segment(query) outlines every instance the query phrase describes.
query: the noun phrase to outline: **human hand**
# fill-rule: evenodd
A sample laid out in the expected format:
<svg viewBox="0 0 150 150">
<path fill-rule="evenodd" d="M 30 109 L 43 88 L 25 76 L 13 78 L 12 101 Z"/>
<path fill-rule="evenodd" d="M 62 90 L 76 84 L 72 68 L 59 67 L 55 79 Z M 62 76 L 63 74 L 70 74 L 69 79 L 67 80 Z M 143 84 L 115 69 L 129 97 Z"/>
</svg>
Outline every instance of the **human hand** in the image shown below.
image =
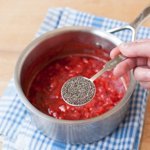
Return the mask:
<svg viewBox="0 0 150 150">
<path fill-rule="evenodd" d="M 145 88 L 150 89 L 150 39 L 146 39 L 144 40 L 138 40 L 134 42 L 126 43 L 120 45 L 112 50 L 110 54 L 110 57 L 113 58 L 119 54 L 121 53 L 122 54 L 128 58 L 120 63 L 115 67 L 113 72 L 115 76 L 119 77 L 126 73 L 130 70 L 133 69 L 133 71 L 135 79 L 136 80 Z"/>
</svg>

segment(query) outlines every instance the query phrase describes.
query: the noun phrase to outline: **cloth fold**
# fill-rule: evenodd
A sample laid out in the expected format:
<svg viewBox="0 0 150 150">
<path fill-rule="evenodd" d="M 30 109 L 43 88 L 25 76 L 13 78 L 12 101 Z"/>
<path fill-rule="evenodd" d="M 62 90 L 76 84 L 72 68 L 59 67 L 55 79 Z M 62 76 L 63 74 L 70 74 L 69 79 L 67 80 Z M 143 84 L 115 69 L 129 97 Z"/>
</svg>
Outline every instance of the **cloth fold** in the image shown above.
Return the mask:
<svg viewBox="0 0 150 150">
<path fill-rule="evenodd" d="M 81 144 L 76 145 L 66 144 L 56 141 L 52 140 L 47 137 L 38 129 L 36 127 L 32 121 L 30 114 L 22 103 L 18 95 L 14 84 L 14 80 L 12 79 L 6 89 L 3 95 L 0 100 L 0 133 L 4 139 L 3 149 L 6 150 L 52 150 L 64 150 L 62 149 L 71 150 L 81 150 L 79 149 L 87 150 L 85 149 L 92 150 L 133 150 L 131 149 L 137 150 L 139 147 L 140 140 L 142 132 L 144 119 L 144 115 L 147 101 L 147 91 L 137 84 L 134 92 L 132 96 L 129 110 L 124 120 L 114 132 L 105 138 L 101 140 L 91 144 L 79 145 Z M 98 17 L 88 13 L 82 12 L 68 8 L 54 8 L 49 10 L 39 30 L 36 35 L 37 37 L 49 31 L 66 26 L 86 26 L 98 28 L 101 30 L 107 31 L 109 29 L 127 24 L 127 23 L 103 17 Z M 137 39 L 144 38 L 150 38 L 150 28 L 142 27 L 138 30 Z M 115 35 L 124 41 L 131 41 L 131 33 L 128 31 L 124 31 L 122 32 L 115 33 Z"/>
</svg>

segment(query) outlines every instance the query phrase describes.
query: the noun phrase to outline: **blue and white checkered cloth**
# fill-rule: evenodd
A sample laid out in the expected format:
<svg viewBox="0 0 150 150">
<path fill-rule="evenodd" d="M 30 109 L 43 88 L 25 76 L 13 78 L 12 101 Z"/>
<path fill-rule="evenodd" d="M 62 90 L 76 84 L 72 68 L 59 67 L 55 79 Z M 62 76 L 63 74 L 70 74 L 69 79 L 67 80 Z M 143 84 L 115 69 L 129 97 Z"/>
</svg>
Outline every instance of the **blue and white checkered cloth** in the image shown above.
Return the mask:
<svg viewBox="0 0 150 150">
<path fill-rule="evenodd" d="M 9 84 L 0 101 L 0 133 L 4 139 L 3 149 L 6 150 L 64 150 L 100 150 L 135 150 L 139 149 L 139 145 L 142 132 L 147 96 L 147 91 L 138 85 L 137 85 L 133 94 L 131 100 L 129 111 L 125 119 L 113 133 L 105 138 L 99 141 L 92 144 L 79 145 L 74 145 L 61 143 L 50 139 L 43 135 L 41 131 L 35 127 L 35 126 L 31 121 L 30 114 L 20 100 L 17 94 L 14 84 L 14 80 L 12 79 Z M 102 17 L 98 17 L 90 14 L 77 11 L 72 9 L 66 8 L 56 8 L 52 9 L 49 9 L 47 14 L 36 36 L 39 36 L 47 31 L 66 26 L 91 26 L 105 31 L 112 28 L 126 24 L 126 23 Z M 150 38 L 150 28 L 141 27 L 138 33 L 137 38 Z M 131 38 L 130 32 L 126 31 L 115 33 L 121 40 L 125 41 L 129 41 Z"/>
</svg>

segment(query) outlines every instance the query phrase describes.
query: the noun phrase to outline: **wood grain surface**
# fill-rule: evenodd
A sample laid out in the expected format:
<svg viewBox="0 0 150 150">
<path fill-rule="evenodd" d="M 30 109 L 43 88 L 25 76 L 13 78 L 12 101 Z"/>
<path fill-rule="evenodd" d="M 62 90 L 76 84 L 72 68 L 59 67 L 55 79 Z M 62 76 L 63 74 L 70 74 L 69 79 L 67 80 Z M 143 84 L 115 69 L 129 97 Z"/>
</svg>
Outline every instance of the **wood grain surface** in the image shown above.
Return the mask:
<svg viewBox="0 0 150 150">
<path fill-rule="evenodd" d="M 0 0 L 0 97 L 3 92 L 9 81 L 13 76 L 14 67 L 18 57 L 27 44 L 32 40 L 35 34 L 39 28 L 48 9 L 54 7 L 70 7 L 79 10 L 91 13 L 99 16 L 103 16 L 128 22 L 132 21 L 144 7 L 150 4 L 150 0 L 6 0 Z M 150 103 L 148 103 L 147 108 L 145 119 L 144 128 L 140 146 L 141 150 L 150 150 Z M 150 19 L 143 25 L 150 27 Z M 1 150 L 1 145 L 0 148 Z"/>
</svg>

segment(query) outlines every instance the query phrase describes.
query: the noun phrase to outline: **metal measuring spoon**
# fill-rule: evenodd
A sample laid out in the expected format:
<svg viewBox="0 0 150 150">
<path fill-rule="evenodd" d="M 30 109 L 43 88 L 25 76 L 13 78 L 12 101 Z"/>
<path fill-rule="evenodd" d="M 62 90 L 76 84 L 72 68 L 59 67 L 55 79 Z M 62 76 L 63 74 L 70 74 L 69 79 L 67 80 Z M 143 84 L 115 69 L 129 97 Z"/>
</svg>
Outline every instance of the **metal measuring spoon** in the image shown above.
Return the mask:
<svg viewBox="0 0 150 150">
<path fill-rule="evenodd" d="M 105 72 L 110 70 L 114 68 L 117 64 L 126 59 L 126 57 L 120 55 L 115 58 L 109 61 L 104 65 L 103 69 L 90 78 L 88 78 L 81 76 L 74 77 L 66 81 L 62 87 L 61 92 L 62 97 L 65 102 L 73 106 L 80 106 L 84 105 L 90 101 L 92 100 L 95 95 L 96 89 L 95 85 L 93 81 L 97 79 L 99 77 Z"/>
<path fill-rule="evenodd" d="M 104 65 L 104 68 L 97 73 L 93 76 L 90 79 L 82 76 L 74 77 L 65 82 L 63 86 L 62 85 L 61 93 L 63 100 L 67 103 L 74 106 L 80 106 L 85 104 L 92 100 L 95 94 L 96 90 L 95 86 L 93 82 L 95 80 L 105 72 L 114 68 L 117 64 L 126 59 L 126 57 L 125 57 L 121 55 L 118 56 L 112 60 L 111 60 Z M 149 5 L 139 14 L 135 20 L 128 25 L 126 25 L 122 27 L 115 28 L 108 31 L 110 33 L 112 33 L 123 30 L 128 29 L 132 31 L 132 41 L 134 41 L 136 34 L 136 30 L 141 23 L 149 16 L 150 16 L 150 5 Z"/>
</svg>

